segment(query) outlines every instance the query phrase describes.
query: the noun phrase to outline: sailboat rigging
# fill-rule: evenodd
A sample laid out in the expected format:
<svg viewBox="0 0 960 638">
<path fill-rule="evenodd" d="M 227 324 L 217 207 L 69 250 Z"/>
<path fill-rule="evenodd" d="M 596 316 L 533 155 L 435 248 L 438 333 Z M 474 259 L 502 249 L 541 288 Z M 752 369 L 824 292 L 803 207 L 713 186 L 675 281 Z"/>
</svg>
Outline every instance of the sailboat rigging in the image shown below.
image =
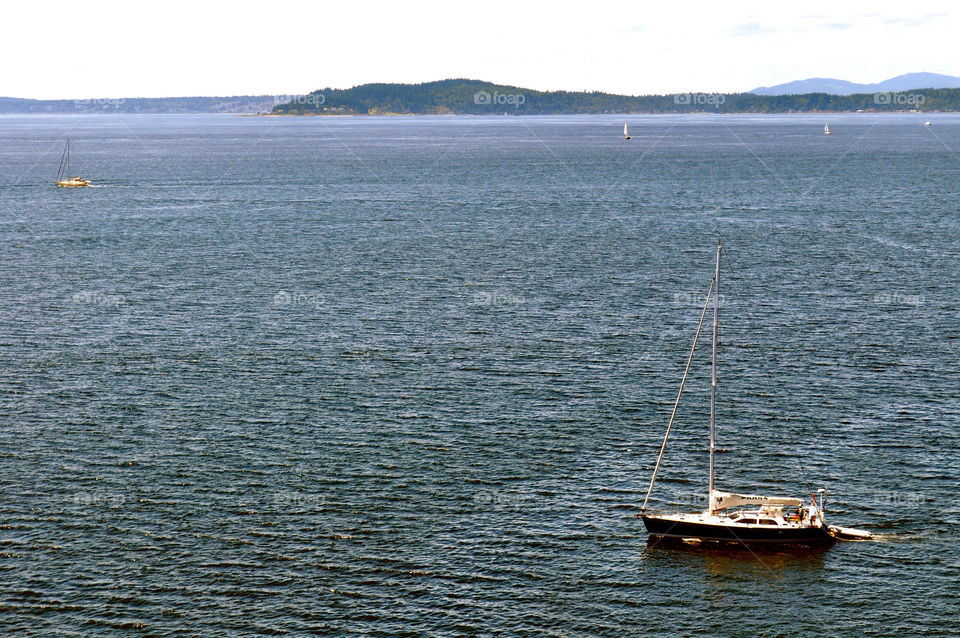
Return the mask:
<svg viewBox="0 0 960 638">
<path fill-rule="evenodd" d="M 719 280 L 722 245 L 718 242 L 714 275 L 711 281 L 674 405 L 640 514 L 649 535 L 649 542 L 672 541 L 691 543 L 803 545 L 827 545 L 839 540 L 865 540 L 872 537 L 868 532 L 826 525 L 824 521 L 825 490 L 818 490 L 819 498 L 811 492 L 811 500 L 808 506 L 802 498 L 737 494 L 717 490 L 715 482 L 716 416 L 719 313 Z M 648 513 L 647 506 L 661 463 L 706 314 L 711 301 L 713 305 L 710 399 L 708 505 L 706 511 L 695 513 Z"/>
<path fill-rule="evenodd" d="M 70 141 L 67 137 L 65 148 L 63 153 L 58 171 L 57 177 L 55 182 L 58 187 L 87 187 L 90 185 L 88 180 L 86 180 L 81 177 L 70 177 Z"/>
</svg>

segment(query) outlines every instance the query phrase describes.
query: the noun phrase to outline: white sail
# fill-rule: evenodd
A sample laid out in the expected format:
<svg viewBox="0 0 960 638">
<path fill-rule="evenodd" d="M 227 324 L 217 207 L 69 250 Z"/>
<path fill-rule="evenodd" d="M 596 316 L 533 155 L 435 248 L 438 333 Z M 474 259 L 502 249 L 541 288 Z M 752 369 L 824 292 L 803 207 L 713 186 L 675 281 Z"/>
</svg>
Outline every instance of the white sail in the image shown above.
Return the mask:
<svg viewBox="0 0 960 638">
<path fill-rule="evenodd" d="M 831 134 L 828 124 L 825 123 L 824 132 L 824 133 L 828 135 Z"/>
<path fill-rule="evenodd" d="M 625 120 L 624 127 L 624 137 L 628 138 L 629 137 L 628 124 Z"/>
<path fill-rule="evenodd" d="M 749 495 L 737 494 L 724 492 L 714 489 L 711 493 L 711 511 L 716 511 L 738 506 L 743 505 L 762 505 L 766 504 L 792 506 L 796 507 L 803 504 L 803 499 L 797 498 L 773 496 Z"/>
</svg>

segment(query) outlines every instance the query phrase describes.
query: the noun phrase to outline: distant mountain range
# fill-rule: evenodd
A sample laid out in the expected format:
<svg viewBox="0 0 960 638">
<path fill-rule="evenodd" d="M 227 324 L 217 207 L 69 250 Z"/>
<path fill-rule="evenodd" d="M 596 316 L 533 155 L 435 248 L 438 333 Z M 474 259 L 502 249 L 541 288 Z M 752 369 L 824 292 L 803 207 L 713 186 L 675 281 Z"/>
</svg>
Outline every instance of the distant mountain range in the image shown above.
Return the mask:
<svg viewBox="0 0 960 638">
<path fill-rule="evenodd" d="M 875 84 L 859 84 L 843 80 L 826 78 L 812 78 L 790 82 L 773 86 L 753 89 L 750 93 L 761 95 L 793 95 L 813 93 L 824 93 L 834 95 L 846 95 L 882 92 L 897 92 L 924 89 L 960 88 L 960 77 L 934 73 L 921 72 L 901 75 Z"/>
</svg>

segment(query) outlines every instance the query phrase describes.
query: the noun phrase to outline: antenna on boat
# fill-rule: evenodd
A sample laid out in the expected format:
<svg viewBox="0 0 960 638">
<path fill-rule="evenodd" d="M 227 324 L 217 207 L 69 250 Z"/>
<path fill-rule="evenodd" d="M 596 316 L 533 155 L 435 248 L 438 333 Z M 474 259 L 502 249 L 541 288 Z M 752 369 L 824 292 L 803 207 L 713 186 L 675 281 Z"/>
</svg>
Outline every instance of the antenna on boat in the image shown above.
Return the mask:
<svg viewBox="0 0 960 638">
<path fill-rule="evenodd" d="M 801 471 L 804 481 L 811 496 L 814 505 L 817 505 L 817 500 L 814 494 L 812 487 L 807 478 L 802 464 L 798 458 L 798 465 Z"/>
</svg>

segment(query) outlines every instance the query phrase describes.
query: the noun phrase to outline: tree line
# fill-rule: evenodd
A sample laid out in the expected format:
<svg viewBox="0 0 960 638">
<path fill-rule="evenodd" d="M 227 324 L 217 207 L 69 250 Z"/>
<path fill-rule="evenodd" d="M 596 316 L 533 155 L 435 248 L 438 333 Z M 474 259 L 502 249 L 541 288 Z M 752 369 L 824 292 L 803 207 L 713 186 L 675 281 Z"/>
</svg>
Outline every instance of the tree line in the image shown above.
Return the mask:
<svg viewBox="0 0 960 638">
<path fill-rule="evenodd" d="M 716 94 L 690 93 L 663 95 L 628 96 L 600 92 L 538 91 L 474 80 L 454 79 L 418 84 L 366 84 L 347 89 L 326 88 L 275 106 L 272 114 L 491 114 L 666 113 L 712 112 L 723 113 L 756 113 L 892 111 L 960 111 L 960 89 L 923 89 L 906 92 L 839 95 L 820 93 L 774 96 L 739 93 Z"/>
</svg>

